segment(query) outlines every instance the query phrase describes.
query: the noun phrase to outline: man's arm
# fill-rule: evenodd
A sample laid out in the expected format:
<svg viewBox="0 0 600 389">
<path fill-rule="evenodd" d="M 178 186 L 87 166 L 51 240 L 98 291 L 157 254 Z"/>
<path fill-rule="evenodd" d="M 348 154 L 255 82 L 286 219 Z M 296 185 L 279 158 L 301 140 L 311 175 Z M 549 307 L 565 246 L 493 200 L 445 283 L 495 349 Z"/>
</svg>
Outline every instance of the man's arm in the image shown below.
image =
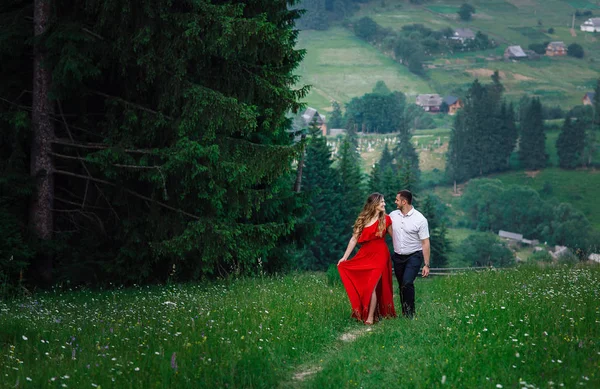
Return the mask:
<svg viewBox="0 0 600 389">
<path fill-rule="evenodd" d="M 431 239 L 428 238 L 421 240 L 423 249 L 424 265 L 424 266 L 422 270 L 422 276 L 426 278 L 429 274 L 430 258 L 430 240 Z"/>
</svg>

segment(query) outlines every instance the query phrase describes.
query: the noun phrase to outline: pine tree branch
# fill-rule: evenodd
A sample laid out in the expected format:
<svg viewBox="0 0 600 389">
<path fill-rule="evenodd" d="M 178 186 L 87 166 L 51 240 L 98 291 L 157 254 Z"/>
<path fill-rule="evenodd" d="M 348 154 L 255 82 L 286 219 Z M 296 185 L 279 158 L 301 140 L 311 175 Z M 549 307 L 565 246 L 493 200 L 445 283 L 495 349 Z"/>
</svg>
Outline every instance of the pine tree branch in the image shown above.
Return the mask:
<svg viewBox="0 0 600 389">
<path fill-rule="evenodd" d="M 192 214 L 180 209 L 170 206 L 166 204 L 143 195 L 129 189 L 123 188 L 125 192 L 144 200 L 158 205 L 169 210 L 180 213 L 187 216 L 197 220 L 201 220 L 199 216 Z M 55 169 L 52 173 L 75 177 L 83 179 L 88 179 L 95 182 L 110 186 L 117 187 L 116 184 L 108 181 L 88 176 L 61 170 Z"/>
<path fill-rule="evenodd" d="M 80 206 L 81 204 L 76 202 L 61 198 L 62 197 L 55 197 L 55 200 L 67 204 Z M 110 208 L 106 207 L 102 207 L 96 206 L 88 205 L 85 207 L 91 209 L 106 210 L 110 210 Z"/>
<path fill-rule="evenodd" d="M 93 149 L 102 150 L 111 148 L 111 146 L 99 143 L 81 142 L 77 142 L 69 141 L 63 138 L 55 138 L 52 143 L 66 146 L 78 148 Z M 144 154 L 151 155 L 155 154 L 154 150 L 148 149 L 126 149 L 123 151 L 130 153 Z"/>
<path fill-rule="evenodd" d="M 93 222 L 96 221 L 102 231 L 103 234 L 106 235 L 106 231 L 102 222 L 102 221 L 99 216 L 92 212 L 86 212 L 80 209 L 53 209 L 51 210 L 55 212 L 68 213 L 77 213 Z"/>
<path fill-rule="evenodd" d="M 113 99 L 123 103 L 126 105 L 136 108 L 142 111 L 143 111 L 157 115 L 161 115 L 170 120 L 173 120 L 173 118 L 160 112 L 151 109 L 143 106 L 136 103 L 131 102 L 124 99 L 116 96 L 112 96 L 102 92 L 94 90 L 90 91 L 97 95 L 104 97 L 108 99 Z"/>
<path fill-rule="evenodd" d="M 81 30 L 94 37 L 101 40 L 105 40 L 102 36 L 84 27 L 82 27 Z"/>
<path fill-rule="evenodd" d="M 121 168 L 136 169 L 159 169 L 160 171 L 161 166 L 143 166 L 135 165 L 115 164 L 111 164 L 112 166 Z M 65 159 L 76 160 L 88 162 L 92 162 L 94 161 L 90 161 L 83 157 L 79 156 L 76 157 L 57 153 L 53 152 L 49 154 L 58 158 Z"/>
<path fill-rule="evenodd" d="M 59 109 L 60 114 L 62 118 L 71 142 L 74 142 L 74 138 L 71 132 L 67 121 L 65 117 L 62 108 L 61 100 L 57 100 L 57 105 Z M 118 213 L 114 209 L 110 203 L 108 199 L 102 190 L 98 185 L 94 185 L 100 194 L 105 200 L 107 204 L 111 209 L 118 221 L 120 219 Z M 82 201 L 81 208 L 85 208 L 85 203 L 86 203 L 89 184 L 89 181 L 88 181 L 85 188 L 84 197 Z M 84 161 L 81 161 L 81 164 L 87 174 L 91 177 L 91 174 Z M 81 157 L 78 151 L 77 152 L 78 157 Z"/>
</svg>

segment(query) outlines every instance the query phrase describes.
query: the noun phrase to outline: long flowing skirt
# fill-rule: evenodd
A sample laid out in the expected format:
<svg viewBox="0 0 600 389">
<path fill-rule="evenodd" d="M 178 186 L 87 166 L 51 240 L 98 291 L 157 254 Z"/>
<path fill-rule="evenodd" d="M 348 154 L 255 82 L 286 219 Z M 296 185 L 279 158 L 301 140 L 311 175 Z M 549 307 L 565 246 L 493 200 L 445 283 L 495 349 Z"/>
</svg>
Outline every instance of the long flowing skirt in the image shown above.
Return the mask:
<svg viewBox="0 0 600 389">
<path fill-rule="evenodd" d="M 352 317 L 364 322 L 368 316 L 368 311 L 373 290 L 376 287 L 377 304 L 374 317 L 376 321 L 382 317 L 396 317 L 393 298 L 392 270 L 389 251 L 384 239 L 376 239 L 364 243 L 354 257 L 339 264 L 338 269 L 341 279 L 349 298 L 352 309 Z"/>
</svg>

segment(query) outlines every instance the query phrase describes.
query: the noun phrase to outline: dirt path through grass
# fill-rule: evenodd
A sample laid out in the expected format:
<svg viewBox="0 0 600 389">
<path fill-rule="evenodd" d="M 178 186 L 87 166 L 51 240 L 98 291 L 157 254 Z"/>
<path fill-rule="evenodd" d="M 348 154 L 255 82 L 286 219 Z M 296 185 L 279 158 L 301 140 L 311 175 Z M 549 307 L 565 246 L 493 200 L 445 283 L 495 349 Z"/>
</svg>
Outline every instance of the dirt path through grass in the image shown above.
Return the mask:
<svg viewBox="0 0 600 389">
<path fill-rule="evenodd" d="M 296 371 L 293 375 L 291 381 L 285 382 L 279 387 L 285 388 L 297 386 L 305 381 L 310 379 L 322 370 L 322 362 L 332 357 L 343 348 L 345 344 L 353 342 L 358 338 L 372 331 L 372 327 L 362 327 L 354 328 L 340 335 L 337 340 L 327 352 L 323 355 L 317 361 L 304 364 L 298 367 Z"/>
</svg>

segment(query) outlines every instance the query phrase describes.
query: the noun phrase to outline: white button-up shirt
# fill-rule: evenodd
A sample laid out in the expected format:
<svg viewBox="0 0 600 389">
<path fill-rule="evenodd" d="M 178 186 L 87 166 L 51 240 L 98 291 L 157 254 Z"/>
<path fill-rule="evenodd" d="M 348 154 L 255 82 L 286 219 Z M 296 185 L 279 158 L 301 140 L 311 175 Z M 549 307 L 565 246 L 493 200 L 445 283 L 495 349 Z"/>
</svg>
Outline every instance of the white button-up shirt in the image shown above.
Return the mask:
<svg viewBox="0 0 600 389">
<path fill-rule="evenodd" d="M 395 253 L 403 255 L 410 254 L 422 250 L 422 240 L 430 238 L 427 219 L 416 209 L 412 208 L 405 216 L 398 210 L 392 211 L 389 215 L 392 220 L 393 236 L 393 245 Z"/>
</svg>

